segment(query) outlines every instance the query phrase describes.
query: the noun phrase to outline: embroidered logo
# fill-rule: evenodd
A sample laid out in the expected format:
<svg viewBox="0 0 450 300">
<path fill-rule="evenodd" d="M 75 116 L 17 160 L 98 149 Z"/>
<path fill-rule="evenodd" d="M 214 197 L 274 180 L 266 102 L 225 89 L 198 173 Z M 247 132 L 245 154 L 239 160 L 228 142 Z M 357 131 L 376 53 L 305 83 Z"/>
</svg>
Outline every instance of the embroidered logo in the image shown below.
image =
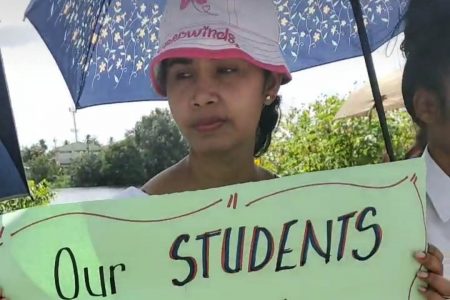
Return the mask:
<svg viewBox="0 0 450 300">
<path fill-rule="evenodd" d="M 182 10 L 186 9 L 189 5 L 190 4 L 192 4 L 197 11 L 203 13 L 215 16 L 218 14 L 211 12 L 211 6 L 212 5 L 208 4 L 208 0 L 181 0 L 180 6 L 180 10 Z"/>
<path fill-rule="evenodd" d="M 219 29 L 215 29 L 208 26 L 205 26 L 193 29 L 181 31 L 173 35 L 170 39 L 166 41 L 162 48 L 165 48 L 174 42 L 181 39 L 198 38 L 210 39 L 223 40 L 233 45 L 238 48 L 240 47 L 237 43 L 235 35 L 231 32 L 229 28 Z"/>
</svg>

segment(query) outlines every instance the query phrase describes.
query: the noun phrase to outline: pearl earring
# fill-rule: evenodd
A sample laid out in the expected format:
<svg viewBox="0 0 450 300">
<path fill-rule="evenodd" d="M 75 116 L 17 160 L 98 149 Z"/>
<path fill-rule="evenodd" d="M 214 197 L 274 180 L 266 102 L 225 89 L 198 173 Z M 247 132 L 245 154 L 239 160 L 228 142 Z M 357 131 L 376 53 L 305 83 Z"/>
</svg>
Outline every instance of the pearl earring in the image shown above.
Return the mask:
<svg viewBox="0 0 450 300">
<path fill-rule="evenodd" d="M 272 103 L 271 99 L 273 98 L 269 95 L 267 95 L 264 102 L 265 105 L 268 106 Z"/>
</svg>

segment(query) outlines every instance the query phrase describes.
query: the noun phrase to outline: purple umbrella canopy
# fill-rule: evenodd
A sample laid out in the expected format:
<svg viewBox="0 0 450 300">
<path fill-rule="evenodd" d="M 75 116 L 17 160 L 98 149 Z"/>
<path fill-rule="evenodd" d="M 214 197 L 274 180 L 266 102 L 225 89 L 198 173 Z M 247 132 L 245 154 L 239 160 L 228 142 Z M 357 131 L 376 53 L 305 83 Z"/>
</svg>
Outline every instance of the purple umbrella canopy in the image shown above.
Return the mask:
<svg viewBox="0 0 450 300">
<path fill-rule="evenodd" d="M 53 55 L 67 84 L 76 107 L 83 108 L 96 105 L 135 101 L 162 100 L 151 86 L 149 73 L 149 63 L 158 50 L 158 37 L 159 23 L 166 1 L 160 0 L 116 0 L 112 1 L 100 0 L 32 0 L 26 12 L 26 16 L 36 28 Z M 290 69 L 293 72 L 341 60 L 363 55 L 357 24 L 350 0 L 273 0 L 278 13 L 281 32 L 280 46 Z M 400 22 L 410 0 L 359 0 L 370 48 L 373 51 L 401 32 Z M 212 9 L 207 0 L 180 0 L 180 6 L 192 5 L 197 9 L 204 12 Z"/>
</svg>

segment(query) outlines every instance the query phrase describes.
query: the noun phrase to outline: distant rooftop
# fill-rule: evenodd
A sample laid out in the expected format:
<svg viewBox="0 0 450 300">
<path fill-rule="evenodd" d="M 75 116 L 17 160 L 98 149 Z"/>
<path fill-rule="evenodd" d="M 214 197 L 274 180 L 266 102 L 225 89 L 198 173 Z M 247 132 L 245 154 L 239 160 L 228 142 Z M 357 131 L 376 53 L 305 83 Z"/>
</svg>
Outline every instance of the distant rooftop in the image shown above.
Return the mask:
<svg viewBox="0 0 450 300">
<path fill-rule="evenodd" d="M 88 144 L 81 142 L 77 142 L 55 148 L 55 158 L 58 163 L 62 165 L 69 165 L 75 159 L 81 156 L 83 153 L 92 152 L 96 153 L 101 151 L 102 147 L 92 143 Z"/>
<path fill-rule="evenodd" d="M 55 148 L 55 152 L 74 152 L 87 151 L 88 149 L 91 151 L 97 151 L 101 150 L 101 147 L 95 144 L 91 143 L 89 145 L 85 143 L 81 142 L 77 142 Z"/>
</svg>

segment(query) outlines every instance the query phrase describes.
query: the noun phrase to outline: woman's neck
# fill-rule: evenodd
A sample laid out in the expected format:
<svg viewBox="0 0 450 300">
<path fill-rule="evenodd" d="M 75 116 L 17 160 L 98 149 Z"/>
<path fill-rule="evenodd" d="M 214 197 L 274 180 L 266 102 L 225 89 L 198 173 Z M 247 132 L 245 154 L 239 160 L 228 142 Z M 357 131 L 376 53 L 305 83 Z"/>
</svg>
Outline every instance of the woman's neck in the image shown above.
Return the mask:
<svg viewBox="0 0 450 300">
<path fill-rule="evenodd" d="M 191 153 L 185 160 L 185 165 L 194 185 L 199 189 L 211 188 L 235 184 L 256 181 L 263 179 L 257 166 L 254 165 L 253 155 L 236 155 L 228 152 L 226 155 L 221 154 L 205 156 L 206 155 L 196 155 L 196 153 Z"/>
</svg>

